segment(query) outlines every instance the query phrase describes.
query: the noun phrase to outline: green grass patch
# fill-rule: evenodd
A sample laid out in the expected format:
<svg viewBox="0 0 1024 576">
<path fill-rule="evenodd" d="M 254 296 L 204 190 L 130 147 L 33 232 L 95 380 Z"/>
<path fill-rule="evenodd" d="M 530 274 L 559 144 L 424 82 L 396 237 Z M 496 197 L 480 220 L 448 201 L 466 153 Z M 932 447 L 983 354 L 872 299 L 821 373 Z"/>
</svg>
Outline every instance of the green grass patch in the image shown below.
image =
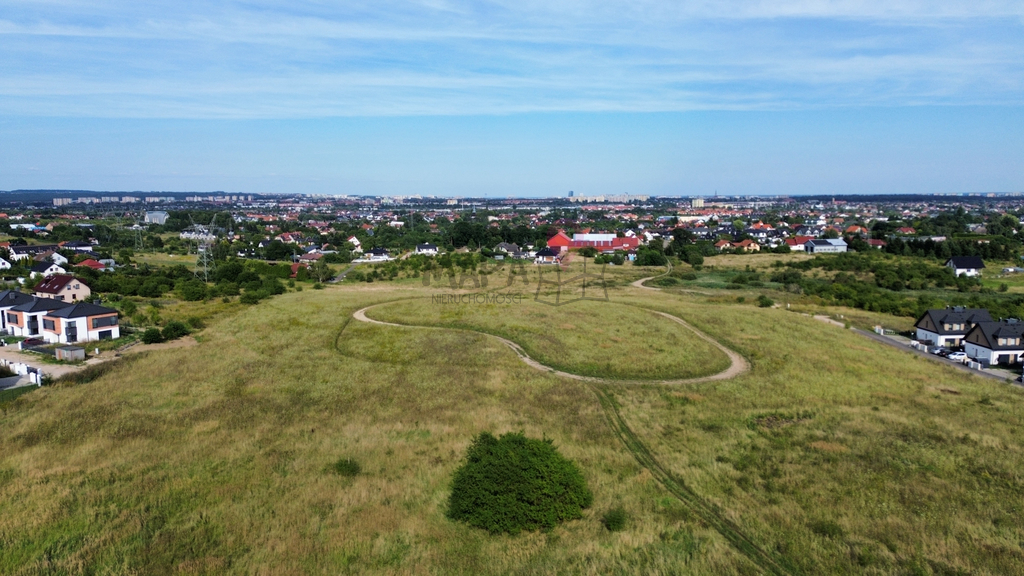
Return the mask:
<svg viewBox="0 0 1024 576">
<path fill-rule="evenodd" d="M 513 304 L 437 304 L 427 298 L 402 301 L 370 309 L 366 315 L 375 319 L 402 324 L 445 327 L 479 331 L 503 337 L 519 344 L 531 357 L 548 366 L 575 374 L 617 379 L 670 379 L 699 377 L 719 372 L 728 367 L 729 361 L 723 352 L 685 327 L 650 311 L 609 301 L 578 301 L 560 306 L 553 306 L 527 298 Z"/>
</svg>

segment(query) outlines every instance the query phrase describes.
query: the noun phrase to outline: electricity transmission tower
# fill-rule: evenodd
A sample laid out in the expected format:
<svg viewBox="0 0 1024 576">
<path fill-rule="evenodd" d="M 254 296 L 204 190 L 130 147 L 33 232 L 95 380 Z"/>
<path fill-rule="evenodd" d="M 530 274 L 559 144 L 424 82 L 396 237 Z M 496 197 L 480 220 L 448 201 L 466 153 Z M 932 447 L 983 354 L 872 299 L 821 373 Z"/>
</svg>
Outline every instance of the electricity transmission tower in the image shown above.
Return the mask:
<svg viewBox="0 0 1024 576">
<path fill-rule="evenodd" d="M 197 246 L 197 256 L 195 276 L 202 279 L 205 282 L 209 282 L 210 273 L 214 270 L 215 266 L 212 251 L 212 244 L 203 242 Z"/>
</svg>

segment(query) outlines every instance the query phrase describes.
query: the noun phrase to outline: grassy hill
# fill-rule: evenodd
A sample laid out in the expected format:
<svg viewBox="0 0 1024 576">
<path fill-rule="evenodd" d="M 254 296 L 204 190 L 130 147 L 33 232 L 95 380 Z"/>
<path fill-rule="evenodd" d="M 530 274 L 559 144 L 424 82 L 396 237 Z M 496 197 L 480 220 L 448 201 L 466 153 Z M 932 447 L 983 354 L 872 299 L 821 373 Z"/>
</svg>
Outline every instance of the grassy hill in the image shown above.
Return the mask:
<svg viewBox="0 0 1024 576">
<path fill-rule="evenodd" d="M 1024 480 L 1020 430 L 1024 414 L 1021 390 L 957 372 L 799 314 L 713 296 L 616 287 L 608 291 L 613 304 L 443 308 L 425 306 L 432 289 L 408 284 L 332 287 L 283 295 L 210 321 L 197 346 L 134 356 L 88 384 L 40 389 L 3 405 L 0 415 L 0 574 L 401 573 L 490 574 L 524 573 L 669 574 L 842 573 L 1004 574 L 1024 572 L 1024 532 L 1019 503 Z M 444 507 L 453 473 L 474 435 L 518 431 L 553 439 L 560 452 L 580 465 L 596 500 L 584 517 L 548 532 L 497 537 L 445 519 Z M 607 361 L 616 374 L 643 378 L 654 372 L 708 373 L 725 365 L 722 355 L 640 308 L 676 314 L 749 359 L 751 371 L 732 380 L 686 385 L 593 385 L 530 368 L 505 346 L 488 335 L 446 327 L 472 328 L 509 337 L 562 369 L 600 372 Z M 369 305 L 416 297 L 370 310 L 370 317 L 441 327 L 429 330 L 373 325 L 352 320 L 352 312 Z M 631 349 L 610 348 L 615 357 L 602 359 L 603 325 L 629 331 Z M 619 505 L 630 515 L 625 531 L 608 532 L 599 518 Z M 358 461 L 362 472 L 352 478 L 333 473 L 331 465 L 342 457 Z M 589 331 L 593 346 L 579 353 Z"/>
</svg>

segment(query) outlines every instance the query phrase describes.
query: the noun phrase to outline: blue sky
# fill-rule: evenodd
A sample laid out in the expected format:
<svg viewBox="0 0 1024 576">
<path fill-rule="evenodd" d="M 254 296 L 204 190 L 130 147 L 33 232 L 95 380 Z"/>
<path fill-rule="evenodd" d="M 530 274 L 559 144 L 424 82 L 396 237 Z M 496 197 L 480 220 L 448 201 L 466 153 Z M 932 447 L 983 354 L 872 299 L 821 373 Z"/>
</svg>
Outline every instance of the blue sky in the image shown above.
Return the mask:
<svg viewBox="0 0 1024 576">
<path fill-rule="evenodd" d="M 154 2 L 0 1 L 0 189 L 212 190 L 354 194 L 561 195 L 570 189 L 581 193 L 738 194 L 1024 191 L 1024 3 L 993 1 L 713 1 L 413 2 Z"/>
</svg>

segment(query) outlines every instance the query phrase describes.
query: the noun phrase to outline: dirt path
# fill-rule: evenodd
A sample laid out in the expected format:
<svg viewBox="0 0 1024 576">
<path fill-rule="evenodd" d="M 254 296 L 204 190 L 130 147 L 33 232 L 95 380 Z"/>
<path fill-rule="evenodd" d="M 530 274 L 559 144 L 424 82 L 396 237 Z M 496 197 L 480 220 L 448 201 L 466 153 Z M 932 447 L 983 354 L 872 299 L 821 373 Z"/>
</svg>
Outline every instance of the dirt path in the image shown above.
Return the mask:
<svg viewBox="0 0 1024 576">
<path fill-rule="evenodd" d="M 373 324 L 405 328 L 424 328 L 456 330 L 484 334 L 497 339 L 513 350 L 524 363 L 538 370 L 585 382 L 595 393 L 611 428 L 629 453 L 656 478 L 661 485 L 708 525 L 720 533 L 735 549 L 748 558 L 761 569 L 762 573 L 777 575 L 796 575 L 800 572 L 785 559 L 759 546 L 753 538 L 745 533 L 742 527 L 730 519 L 725 511 L 701 497 L 680 478 L 659 462 L 655 456 L 630 428 L 620 412 L 618 404 L 612 391 L 614 386 L 628 381 L 582 376 L 553 369 L 529 357 L 518 344 L 507 339 L 482 332 L 441 327 L 406 325 L 376 320 L 366 317 L 366 311 L 373 307 L 391 303 L 387 302 L 366 307 L 355 311 L 352 316 L 356 320 Z M 742 356 L 698 330 L 680 318 L 663 312 L 651 311 L 683 326 L 724 352 L 731 359 L 729 368 L 717 374 L 700 378 L 660 381 L 661 384 L 684 384 L 734 378 L 750 369 L 749 364 Z M 639 288 L 652 289 L 642 285 L 645 279 L 633 283 Z"/>
<path fill-rule="evenodd" d="M 749 370 L 749 364 L 742 356 L 728 348 L 679 318 L 663 312 L 651 311 L 687 328 L 701 338 L 715 346 L 725 353 L 730 360 L 730 366 L 722 372 L 708 376 L 686 379 L 680 379 L 641 381 L 611 379 L 579 375 L 554 369 L 539 362 L 528 355 L 517 343 L 504 338 L 483 332 L 442 327 L 409 325 L 385 322 L 368 318 L 365 313 L 368 309 L 384 304 L 377 304 L 360 309 L 353 313 L 353 317 L 358 321 L 381 325 L 406 328 L 421 328 L 459 330 L 480 333 L 496 339 L 503 343 L 515 352 L 524 363 L 538 370 L 554 374 L 563 377 L 596 384 L 617 384 L 637 382 L 670 385 L 679 385 L 713 381 L 731 379 Z"/>
<path fill-rule="evenodd" d="M 658 288 L 650 287 L 644 285 L 645 282 L 657 278 L 668 275 L 671 271 L 671 265 L 670 263 L 666 265 L 668 270 L 662 274 L 650 277 L 640 279 L 631 283 L 631 286 L 642 289 L 651 290 L 659 290 Z"/>
</svg>

